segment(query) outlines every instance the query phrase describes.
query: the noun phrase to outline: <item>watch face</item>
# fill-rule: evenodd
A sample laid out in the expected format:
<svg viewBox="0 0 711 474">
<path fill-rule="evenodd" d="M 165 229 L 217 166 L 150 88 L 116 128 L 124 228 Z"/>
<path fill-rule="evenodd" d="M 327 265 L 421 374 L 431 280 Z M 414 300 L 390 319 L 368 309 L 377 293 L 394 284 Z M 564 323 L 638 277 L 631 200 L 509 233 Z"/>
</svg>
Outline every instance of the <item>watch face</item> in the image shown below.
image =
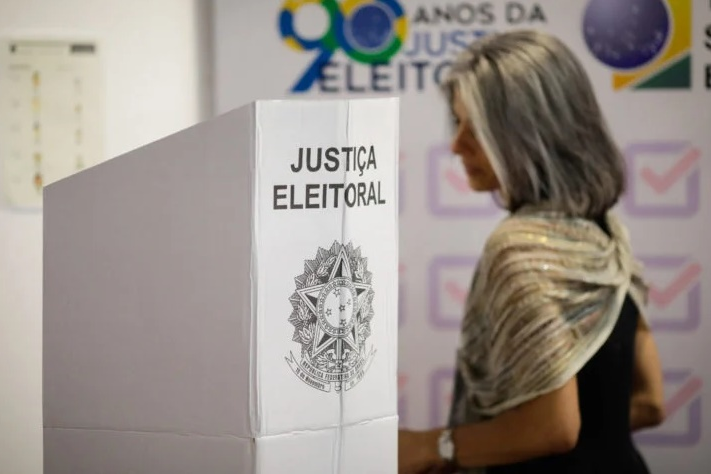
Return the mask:
<svg viewBox="0 0 711 474">
<path fill-rule="evenodd" d="M 451 438 L 451 434 L 448 430 L 442 433 L 439 439 L 439 453 L 441 457 L 447 460 L 452 460 L 454 453 L 454 446 Z"/>
</svg>

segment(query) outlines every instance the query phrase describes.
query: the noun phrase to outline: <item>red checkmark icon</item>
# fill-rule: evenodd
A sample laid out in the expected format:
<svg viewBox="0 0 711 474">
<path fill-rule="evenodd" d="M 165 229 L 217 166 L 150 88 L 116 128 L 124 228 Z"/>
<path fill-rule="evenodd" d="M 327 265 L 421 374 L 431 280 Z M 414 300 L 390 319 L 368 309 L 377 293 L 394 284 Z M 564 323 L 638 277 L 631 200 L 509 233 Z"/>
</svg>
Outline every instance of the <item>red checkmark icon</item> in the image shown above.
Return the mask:
<svg viewBox="0 0 711 474">
<path fill-rule="evenodd" d="M 699 161 L 701 153 L 698 149 L 693 149 L 689 151 L 666 172 L 659 174 L 647 167 L 643 168 L 640 173 L 642 177 L 657 194 L 662 194 L 668 190 L 678 181 Z"/>
<path fill-rule="evenodd" d="M 454 170 L 448 169 L 445 173 L 445 178 L 448 183 L 457 191 L 464 194 L 470 192 L 468 181 Z"/>
<path fill-rule="evenodd" d="M 664 288 L 660 289 L 650 284 L 649 298 L 656 306 L 663 308 L 667 306 L 683 292 L 693 282 L 700 276 L 702 270 L 700 264 L 694 263 L 688 265 L 671 284 Z"/>
<path fill-rule="evenodd" d="M 467 292 L 456 283 L 452 281 L 447 281 L 444 286 L 447 293 L 450 297 L 460 304 L 464 304 L 467 298 Z"/>
<path fill-rule="evenodd" d="M 670 398 L 665 402 L 665 410 L 668 417 L 672 416 L 676 413 L 686 404 L 698 395 L 702 386 L 702 380 L 697 377 L 692 377 Z"/>
</svg>

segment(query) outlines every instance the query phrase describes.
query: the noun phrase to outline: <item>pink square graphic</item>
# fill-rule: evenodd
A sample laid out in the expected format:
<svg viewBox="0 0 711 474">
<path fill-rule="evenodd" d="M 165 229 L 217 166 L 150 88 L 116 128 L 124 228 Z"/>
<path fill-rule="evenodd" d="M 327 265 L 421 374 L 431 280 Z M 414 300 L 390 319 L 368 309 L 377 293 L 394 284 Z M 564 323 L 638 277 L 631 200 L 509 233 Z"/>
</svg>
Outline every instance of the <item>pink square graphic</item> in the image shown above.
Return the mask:
<svg viewBox="0 0 711 474">
<path fill-rule="evenodd" d="M 398 410 L 399 422 L 401 426 L 407 426 L 408 418 L 408 401 L 407 392 L 408 376 L 405 374 L 398 374 Z"/>
<path fill-rule="evenodd" d="M 454 374 L 454 370 L 450 368 L 442 368 L 434 371 L 430 377 L 430 427 L 440 427 L 446 425 L 448 421 L 446 413 L 448 414 L 452 401 Z"/>
<path fill-rule="evenodd" d="M 403 168 L 406 158 L 405 152 L 400 152 L 399 157 L 398 189 L 398 211 L 399 215 L 403 215 L 405 208 L 406 184 L 407 176 L 404 168 Z"/>
<path fill-rule="evenodd" d="M 701 281 L 703 270 L 701 266 L 692 256 L 662 256 L 646 257 L 642 256 L 638 258 L 644 266 L 647 280 L 649 286 L 649 311 L 655 313 L 648 316 L 651 328 L 656 331 L 673 332 L 693 332 L 700 326 L 701 318 Z M 651 276 L 657 273 L 667 274 L 667 281 L 661 282 Z"/>
<path fill-rule="evenodd" d="M 460 165 L 457 157 L 452 154 L 447 144 L 440 143 L 431 146 L 428 152 L 428 184 L 427 188 L 429 209 L 433 215 L 444 218 L 487 217 L 493 217 L 502 212 L 491 195 L 483 197 L 470 189 L 468 179 Z"/>
<path fill-rule="evenodd" d="M 686 141 L 652 141 L 632 144 L 626 148 L 625 153 L 628 170 L 628 189 L 623 201 L 623 208 L 629 215 L 637 217 L 654 217 L 677 218 L 690 217 L 697 214 L 701 200 L 700 193 L 701 153 L 699 148 Z M 683 196 L 681 202 L 672 202 L 670 197 L 675 190 Z M 651 159 L 662 163 L 660 167 L 650 166 Z"/>
<path fill-rule="evenodd" d="M 399 276 L 398 299 L 398 327 L 403 327 L 405 320 L 407 311 L 405 306 L 406 300 L 406 292 L 405 288 L 406 284 L 404 280 L 406 272 L 406 268 L 404 264 L 401 263 L 399 266 Z"/>
<path fill-rule="evenodd" d="M 444 330 L 459 329 L 463 315 L 470 282 L 474 272 L 478 259 L 477 257 L 459 256 L 440 256 L 433 259 L 429 266 L 428 281 L 429 321 L 435 328 Z M 459 275 L 453 277 L 453 273 Z"/>
</svg>

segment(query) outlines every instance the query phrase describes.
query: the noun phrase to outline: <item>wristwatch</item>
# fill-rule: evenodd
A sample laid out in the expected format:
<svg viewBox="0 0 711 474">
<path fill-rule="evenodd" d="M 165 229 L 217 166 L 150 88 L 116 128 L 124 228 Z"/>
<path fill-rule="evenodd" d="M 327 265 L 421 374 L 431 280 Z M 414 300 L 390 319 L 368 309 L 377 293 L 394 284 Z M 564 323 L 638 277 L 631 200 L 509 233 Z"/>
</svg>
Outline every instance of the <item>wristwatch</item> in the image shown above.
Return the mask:
<svg viewBox="0 0 711 474">
<path fill-rule="evenodd" d="M 440 435 L 438 439 L 438 451 L 441 458 L 449 463 L 454 462 L 455 447 L 453 442 L 451 429 L 445 429 Z"/>
</svg>

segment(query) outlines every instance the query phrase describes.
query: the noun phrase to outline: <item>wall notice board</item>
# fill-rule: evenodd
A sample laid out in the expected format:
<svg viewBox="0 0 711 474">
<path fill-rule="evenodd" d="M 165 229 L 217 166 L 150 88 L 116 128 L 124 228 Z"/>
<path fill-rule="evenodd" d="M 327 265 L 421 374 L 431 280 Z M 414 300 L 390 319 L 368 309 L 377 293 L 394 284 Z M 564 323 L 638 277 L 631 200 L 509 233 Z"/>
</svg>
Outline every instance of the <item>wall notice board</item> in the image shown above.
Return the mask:
<svg viewBox="0 0 711 474">
<path fill-rule="evenodd" d="M 103 159 L 104 123 L 102 73 L 97 43 L 89 41 L 3 38 L 0 43 L 0 186 L 6 206 L 23 209 L 42 209 L 42 187 L 99 162 Z"/>
</svg>

